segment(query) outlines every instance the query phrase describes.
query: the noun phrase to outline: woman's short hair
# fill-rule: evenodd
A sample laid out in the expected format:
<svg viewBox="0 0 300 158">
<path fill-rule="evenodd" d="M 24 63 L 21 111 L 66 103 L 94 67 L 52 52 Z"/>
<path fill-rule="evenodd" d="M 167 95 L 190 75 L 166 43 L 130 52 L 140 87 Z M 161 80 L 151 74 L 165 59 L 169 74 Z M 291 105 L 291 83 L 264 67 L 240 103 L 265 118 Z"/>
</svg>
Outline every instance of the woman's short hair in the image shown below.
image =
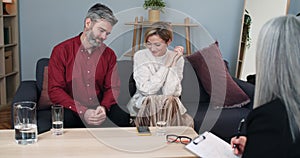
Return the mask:
<svg viewBox="0 0 300 158">
<path fill-rule="evenodd" d="M 168 41 L 172 41 L 173 39 L 173 33 L 172 28 L 170 24 L 171 23 L 165 22 L 156 22 L 154 23 L 146 30 L 144 40 L 145 44 L 147 42 L 149 37 L 155 35 L 157 35 L 167 43 Z"/>
</svg>

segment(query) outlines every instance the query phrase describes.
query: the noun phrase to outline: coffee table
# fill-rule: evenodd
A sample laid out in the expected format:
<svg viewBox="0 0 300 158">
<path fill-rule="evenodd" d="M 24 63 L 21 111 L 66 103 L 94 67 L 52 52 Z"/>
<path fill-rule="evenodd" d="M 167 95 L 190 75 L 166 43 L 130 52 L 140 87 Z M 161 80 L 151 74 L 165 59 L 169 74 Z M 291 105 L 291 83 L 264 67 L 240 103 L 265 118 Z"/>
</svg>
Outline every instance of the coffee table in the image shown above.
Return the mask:
<svg viewBox="0 0 300 158">
<path fill-rule="evenodd" d="M 11 158 L 27 157 L 34 158 L 38 158 L 59 157 L 66 158 L 70 157 L 74 158 L 81 157 L 198 157 L 186 149 L 182 143 L 167 143 L 165 137 L 166 136 L 155 136 L 155 127 L 150 127 L 152 135 L 150 136 L 139 136 L 137 133 L 136 128 L 132 127 L 126 128 L 90 128 L 64 129 L 64 134 L 60 136 L 52 135 L 51 131 L 38 135 L 38 141 L 36 144 L 26 145 L 19 145 L 14 142 L 14 130 L 0 130 L 0 155 L 4 155 Z M 176 126 L 178 127 L 167 127 L 167 134 L 171 134 L 184 135 L 193 138 L 198 135 L 191 127 Z"/>
</svg>

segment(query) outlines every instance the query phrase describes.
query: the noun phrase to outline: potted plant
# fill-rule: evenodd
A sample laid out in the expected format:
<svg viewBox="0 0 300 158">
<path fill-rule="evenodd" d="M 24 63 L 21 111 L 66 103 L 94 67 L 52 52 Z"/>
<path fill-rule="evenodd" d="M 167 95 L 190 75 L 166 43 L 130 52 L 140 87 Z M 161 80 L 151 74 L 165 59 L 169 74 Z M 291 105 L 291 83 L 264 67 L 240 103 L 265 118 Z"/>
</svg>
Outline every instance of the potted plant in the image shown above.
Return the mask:
<svg viewBox="0 0 300 158">
<path fill-rule="evenodd" d="M 145 0 L 143 5 L 144 9 L 148 9 L 148 18 L 149 22 L 155 22 L 160 20 L 160 12 L 163 12 L 166 5 L 164 1 L 162 0 Z"/>
</svg>

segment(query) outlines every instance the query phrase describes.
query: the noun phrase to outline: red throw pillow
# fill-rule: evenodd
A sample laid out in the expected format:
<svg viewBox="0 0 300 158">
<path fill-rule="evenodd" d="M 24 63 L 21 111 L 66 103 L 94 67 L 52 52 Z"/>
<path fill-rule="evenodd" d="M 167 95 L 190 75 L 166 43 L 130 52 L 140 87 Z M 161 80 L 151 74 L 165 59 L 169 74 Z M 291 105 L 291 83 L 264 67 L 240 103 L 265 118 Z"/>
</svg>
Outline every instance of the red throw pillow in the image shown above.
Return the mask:
<svg viewBox="0 0 300 158">
<path fill-rule="evenodd" d="M 38 109 L 46 109 L 51 108 L 49 107 L 53 104 L 52 103 L 49 98 L 48 91 L 48 68 L 46 65 L 44 68 L 43 81 L 42 89 L 41 94 L 41 95 L 38 102 Z"/>
<path fill-rule="evenodd" d="M 225 65 L 220 51 L 217 42 L 216 42 L 205 48 L 196 52 L 191 55 L 186 57 L 193 67 L 205 90 L 210 96 L 210 104 L 215 108 L 227 108 L 240 107 L 250 102 L 249 97 L 245 93 L 234 81 L 228 71 Z"/>
</svg>

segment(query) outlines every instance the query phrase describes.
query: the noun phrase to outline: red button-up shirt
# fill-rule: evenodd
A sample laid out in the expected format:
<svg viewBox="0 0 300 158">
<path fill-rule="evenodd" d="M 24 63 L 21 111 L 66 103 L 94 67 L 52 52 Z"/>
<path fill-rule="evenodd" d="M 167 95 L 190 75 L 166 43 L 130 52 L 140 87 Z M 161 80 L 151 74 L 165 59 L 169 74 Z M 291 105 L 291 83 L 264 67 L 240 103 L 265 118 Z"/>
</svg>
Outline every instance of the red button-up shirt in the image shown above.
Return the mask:
<svg viewBox="0 0 300 158">
<path fill-rule="evenodd" d="M 95 108 L 100 105 L 109 110 L 110 106 L 117 103 L 117 98 L 119 94 L 120 83 L 116 66 L 116 56 L 113 50 L 102 43 L 101 47 L 95 49 L 90 53 L 81 45 L 80 34 L 59 44 L 53 48 L 48 67 L 48 90 L 51 101 L 56 104 L 60 104 L 80 114 L 84 114 L 87 109 L 91 108 Z"/>
</svg>

